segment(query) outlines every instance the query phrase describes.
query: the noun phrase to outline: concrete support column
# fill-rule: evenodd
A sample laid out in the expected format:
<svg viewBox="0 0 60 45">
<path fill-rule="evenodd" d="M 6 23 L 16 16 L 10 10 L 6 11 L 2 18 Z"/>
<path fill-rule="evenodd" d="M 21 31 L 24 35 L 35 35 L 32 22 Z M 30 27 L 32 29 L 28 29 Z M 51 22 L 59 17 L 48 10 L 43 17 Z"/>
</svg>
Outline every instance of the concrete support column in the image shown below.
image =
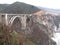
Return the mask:
<svg viewBox="0 0 60 45">
<path fill-rule="evenodd" d="M 7 13 L 6 15 L 2 15 L 2 24 L 6 25 L 7 27 L 8 23 L 7 18 Z"/>
<path fill-rule="evenodd" d="M 5 15 L 2 15 L 2 24 L 5 25 L 6 25 Z"/>
<path fill-rule="evenodd" d="M 21 18 L 22 29 L 24 29 L 22 30 L 26 29 L 26 15 L 23 15 Z"/>
<path fill-rule="evenodd" d="M 7 15 L 9 14 L 7 14 L 5 15 L 6 25 L 8 25 Z"/>
</svg>

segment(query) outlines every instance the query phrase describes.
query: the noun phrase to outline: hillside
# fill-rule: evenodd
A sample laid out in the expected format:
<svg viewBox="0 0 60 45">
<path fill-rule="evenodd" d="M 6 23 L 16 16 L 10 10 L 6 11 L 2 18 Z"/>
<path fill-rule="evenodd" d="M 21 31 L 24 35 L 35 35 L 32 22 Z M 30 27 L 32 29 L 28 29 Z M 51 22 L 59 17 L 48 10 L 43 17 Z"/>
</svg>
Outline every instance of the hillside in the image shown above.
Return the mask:
<svg viewBox="0 0 60 45">
<path fill-rule="evenodd" d="M 0 4 L 0 11 L 1 11 L 6 8 L 9 4 Z"/>
<path fill-rule="evenodd" d="M 12 13 L 25 14 L 29 14 L 39 11 L 40 9 L 34 6 L 20 2 L 16 2 L 8 6 L 4 9 L 1 11 L 0 12 L 3 13 Z"/>
</svg>

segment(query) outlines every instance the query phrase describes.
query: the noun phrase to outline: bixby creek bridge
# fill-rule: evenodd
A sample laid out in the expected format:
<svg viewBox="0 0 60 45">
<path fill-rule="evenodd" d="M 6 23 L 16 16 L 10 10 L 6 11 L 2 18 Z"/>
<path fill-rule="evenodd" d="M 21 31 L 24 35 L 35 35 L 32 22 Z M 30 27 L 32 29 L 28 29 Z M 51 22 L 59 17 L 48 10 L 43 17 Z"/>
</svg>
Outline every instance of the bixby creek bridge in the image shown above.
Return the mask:
<svg viewBox="0 0 60 45">
<path fill-rule="evenodd" d="M 13 30 L 16 31 L 17 33 L 20 33 L 26 35 L 28 38 L 31 38 L 34 42 L 36 42 L 38 45 L 53 45 L 54 44 L 55 45 L 55 42 L 51 38 L 53 36 L 54 30 L 53 29 L 54 29 L 54 24 L 53 24 L 53 20 L 50 19 L 53 16 L 41 15 L 42 16 L 34 15 L 34 14 L 0 14 L 0 17 L 1 19 L 0 19 L 0 22 L 2 22 L 3 25 L 3 27 L 4 25 L 8 26 L 10 28 L 10 30 Z M 51 20 L 52 24 L 48 22 L 48 20 Z M 46 17 L 48 17 L 47 19 Z M 51 24 L 51 25 L 48 24 Z M 45 25 L 45 24 L 47 24 Z M 48 25 L 46 26 L 46 25 Z M 49 27 L 49 26 L 51 26 Z M 46 23 L 45 23 L 46 22 Z M 48 26 L 49 25 L 49 26 Z M 48 27 L 47 26 L 48 26 Z M 51 27 L 52 26 L 52 27 Z"/>
<path fill-rule="evenodd" d="M 31 16 L 33 14 L 28 15 L 30 14 L 2 14 L 2 18 L 3 24 L 4 22 L 7 26 L 11 26 L 16 19 L 18 18 L 19 19 L 15 22 L 20 21 L 21 27 L 25 29 L 26 27 L 26 21 L 27 17 Z"/>
</svg>

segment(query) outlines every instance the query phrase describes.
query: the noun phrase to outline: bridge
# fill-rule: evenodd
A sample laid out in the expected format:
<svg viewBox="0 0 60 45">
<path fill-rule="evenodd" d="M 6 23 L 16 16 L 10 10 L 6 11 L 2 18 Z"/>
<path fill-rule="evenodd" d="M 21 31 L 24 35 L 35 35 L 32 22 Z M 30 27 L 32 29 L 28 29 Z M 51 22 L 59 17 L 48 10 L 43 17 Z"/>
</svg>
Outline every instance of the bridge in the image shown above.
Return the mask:
<svg viewBox="0 0 60 45">
<path fill-rule="evenodd" d="M 25 30 L 26 26 L 26 21 L 27 17 L 31 16 L 32 14 L 0 14 L 1 15 L 2 15 L 2 21 L 4 22 L 1 22 L 7 25 L 5 26 L 12 26 L 12 25 L 14 21 L 14 20 L 18 18 L 21 24 L 22 28 L 24 28 Z"/>
</svg>

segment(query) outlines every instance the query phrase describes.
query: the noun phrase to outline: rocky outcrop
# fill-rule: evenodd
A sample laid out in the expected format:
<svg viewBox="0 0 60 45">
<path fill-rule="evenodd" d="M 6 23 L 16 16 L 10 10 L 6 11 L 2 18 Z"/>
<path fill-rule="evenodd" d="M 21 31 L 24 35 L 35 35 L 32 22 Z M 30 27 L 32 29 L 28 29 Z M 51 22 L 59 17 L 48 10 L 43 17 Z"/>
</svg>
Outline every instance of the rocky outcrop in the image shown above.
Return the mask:
<svg viewBox="0 0 60 45">
<path fill-rule="evenodd" d="M 55 26 L 54 21 L 55 16 L 53 16 L 48 14 L 46 15 L 33 15 L 30 17 L 28 22 L 27 23 L 27 29 L 26 33 L 27 37 L 31 38 L 31 40 L 35 42 L 39 45 L 49 45 L 50 38 L 52 37 L 55 30 Z M 28 34 L 28 32 L 29 32 L 29 33 Z"/>
</svg>

